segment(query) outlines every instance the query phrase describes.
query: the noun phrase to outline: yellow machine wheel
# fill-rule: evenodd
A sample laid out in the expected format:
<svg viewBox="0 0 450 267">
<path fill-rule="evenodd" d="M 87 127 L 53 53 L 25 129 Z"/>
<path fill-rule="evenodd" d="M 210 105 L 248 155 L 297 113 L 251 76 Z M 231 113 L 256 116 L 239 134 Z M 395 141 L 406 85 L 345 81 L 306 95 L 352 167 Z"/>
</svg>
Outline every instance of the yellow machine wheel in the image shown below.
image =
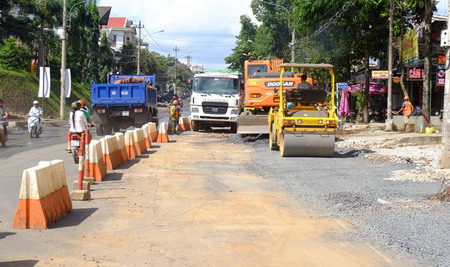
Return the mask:
<svg viewBox="0 0 450 267">
<path fill-rule="evenodd" d="M 283 157 L 287 156 L 286 153 L 286 149 L 285 145 L 286 146 L 285 142 L 284 133 L 280 133 L 279 138 L 279 149 L 281 157 Z"/>
<path fill-rule="evenodd" d="M 274 124 L 272 124 L 269 135 L 269 146 L 270 150 L 278 150 L 279 148 L 278 143 L 277 145 L 276 134 Z"/>
</svg>

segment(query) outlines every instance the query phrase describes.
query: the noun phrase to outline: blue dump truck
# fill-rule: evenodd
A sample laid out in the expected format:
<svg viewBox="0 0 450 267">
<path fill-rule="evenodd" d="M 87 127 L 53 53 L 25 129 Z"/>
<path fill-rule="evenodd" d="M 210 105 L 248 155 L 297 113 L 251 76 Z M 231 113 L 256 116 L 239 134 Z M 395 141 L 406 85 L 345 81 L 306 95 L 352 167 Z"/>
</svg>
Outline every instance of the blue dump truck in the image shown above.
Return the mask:
<svg viewBox="0 0 450 267">
<path fill-rule="evenodd" d="M 112 131 L 117 132 L 121 129 L 125 129 L 129 127 L 140 127 L 149 122 L 153 122 L 158 123 L 158 116 L 156 94 L 157 90 L 154 86 L 155 79 L 155 75 L 108 75 L 108 84 L 97 84 L 92 82 L 91 86 L 92 108 L 94 112 L 93 119 L 96 125 L 96 131 L 98 136 L 108 135 L 112 134 Z"/>
</svg>

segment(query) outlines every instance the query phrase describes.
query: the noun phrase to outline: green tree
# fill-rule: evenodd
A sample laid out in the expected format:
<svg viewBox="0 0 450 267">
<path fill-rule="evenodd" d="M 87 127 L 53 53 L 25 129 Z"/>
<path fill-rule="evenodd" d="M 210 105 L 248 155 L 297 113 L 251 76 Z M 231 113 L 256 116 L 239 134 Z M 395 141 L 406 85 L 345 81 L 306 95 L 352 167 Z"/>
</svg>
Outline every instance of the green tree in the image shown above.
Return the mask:
<svg viewBox="0 0 450 267">
<path fill-rule="evenodd" d="M 113 58 L 114 54 L 112 50 L 109 46 L 107 37 L 106 33 L 103 33 L 100 41 L 99 50 L 99 58 L 98 62 L 99 62 L 100 71 L 99 76 L 100 80 L 104 79 L 112 68 L 113 66 Z"/>
<path fill-rule="evenodd" d="M 123 46 L 121 52 L 117 54 L 120 58 L 120 59 L 117 64 L 117 67 L 121 73 L 122 74 L 136 74 L 137 70 L 137 63 L 136 48 L 134 44 L 128 44 Z"/>
<path fill-rule="evenodd" d="M 258 56 L 265 59 L 276 58 L 280 58 L 288 60 L 290 55 L 290 50 L 289 45 L 291 41 L 291 32 L 290 28 L 291 24 L 292 8 L 291 6 L 292 0 L 268 0 L 264 1 L 252 0 L 251 7 L 256 18 L 261 24 L 257 29 L 255 38 L 256 40 L 254 51 Z"/>
<path fill-rule="evenodd" d="M 5 45 L 0 46 L 0 66 L 6 69 L 18 70 L 22 70 L 29 71 L 30 65 L 31 60 L 33 56 L 28 47 L 24 45 L 19 43 L 17 38 L 11 38 L 7 40 Z"/>
<path fill-rule="evenodd" d="M 69 24 L 68 35 L 67 58 L 67 64 L 68 68 L 72 69 L 73 77 L 72 79 L 79 82 L 90 83 L 91 80 L 98 80 L 101 71 L 105 71 L 98 60 L 104 56 L 111 56 L 106 50 L 107 55 L 103 55 L 100 50 L 99 44 L 100 34 L 98 22 L 99 18 L 97 7 L 94 1 L 86 1 L 82 4 L 76 0 L 72 0 L 68 2 L 68 15 L 70 23 Z"/>
<path fill-rule="evenodd" d="M 244 62 L 248 57 L 248 52 L 253 53 L 253 43 L 255 39 L 257 26 L 253 23 L 249 17 L 243 14 L 240 18 L 241 28 L 240 32 L 238 36 L 236 36 L 237 41 L 236 42 L 236 47 L 231 51 L 233 51 L 231 55 L 225 58 L 225 63 L 229 64 L 228 68 L 236 71 L 243 71 L 244 67 Z M 256 53 L 252 55 L 255 57 Z"/>
</svg>

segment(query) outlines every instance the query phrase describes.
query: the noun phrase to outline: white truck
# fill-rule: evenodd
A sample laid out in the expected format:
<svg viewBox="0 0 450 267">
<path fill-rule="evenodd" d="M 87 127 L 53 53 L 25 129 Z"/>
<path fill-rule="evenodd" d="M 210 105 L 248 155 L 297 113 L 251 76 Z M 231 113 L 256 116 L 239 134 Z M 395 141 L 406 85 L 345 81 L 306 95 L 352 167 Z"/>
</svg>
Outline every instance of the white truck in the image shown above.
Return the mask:
<svg viewBox="0 0 450 267">
<path fill-rule="evenodd" d="M 240 97 L 241 81 L 241 75 L 233 73 L 201 73 L 195 75 L 193 79 L 190 111 L 191 113 L 190 117 L 192 125 L 193 131 L 203 130 L 207 130 L 213 127 L 230 127 L 231 132 L 236 133 L 237 127 L 238 117 L 242 107 L 242 102 Z"/>
</svg>

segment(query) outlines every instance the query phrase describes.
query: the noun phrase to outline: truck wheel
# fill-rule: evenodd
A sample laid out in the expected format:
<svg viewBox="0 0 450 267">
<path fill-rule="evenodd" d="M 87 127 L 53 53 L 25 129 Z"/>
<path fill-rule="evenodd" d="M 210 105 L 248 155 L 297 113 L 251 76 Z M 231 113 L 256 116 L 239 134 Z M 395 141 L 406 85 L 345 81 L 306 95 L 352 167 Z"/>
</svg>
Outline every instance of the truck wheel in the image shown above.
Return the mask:
<svg viewBox="0 0 450 267">
<path fill-rule="evenodd" d="M 105 135 L 111 135 L 112 133 L 112 127 L 108 124 L 103 124 L 103 130 Z"/>
<path fill-rule="evenodd" d="M 230 129 L 232 133 L 237 133 L 237 124 L 235 123 L 233 124 L 232 124 Z"/>
<path fill-rule="evenodd" d="M 100 124 L 96 126 L 96 132 L 97 136 L 104 136 L 104 133 L 103 126 L 104 125 Z"/>
<path fill-rule="evenodd" d="M 192 126 L 192 130 L 197 132 L 198 130 L 199 132 L 199 126 L 197 122 L 193 121 L 191 122 Z"/>
</svg>

